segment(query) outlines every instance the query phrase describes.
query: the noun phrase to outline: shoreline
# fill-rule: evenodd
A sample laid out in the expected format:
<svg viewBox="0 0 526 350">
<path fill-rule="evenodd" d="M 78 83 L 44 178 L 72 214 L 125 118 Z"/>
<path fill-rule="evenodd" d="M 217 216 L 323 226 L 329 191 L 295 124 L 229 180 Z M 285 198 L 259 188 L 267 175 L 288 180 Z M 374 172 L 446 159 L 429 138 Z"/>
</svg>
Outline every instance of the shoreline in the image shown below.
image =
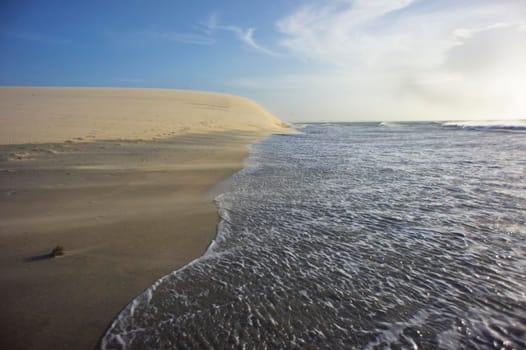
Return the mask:
<svg viewBox="0 0 526 350">
<path fill-rule="evenodd" d="M 218 216 L 218 220 L 216 225 L 215 234 L 202 254 L 189 261 L 185 264 L 170 272 L 160 277 L 136 296 L 127 304 L 121 310 L 108 325 L 103 334 L 101 335 L 97 344 L 97 349 L 106 349 L 107 343 L 105 339 L 109 332 L 123 319 L 133 316 L 135 307 L 151 297 L 151 295 L 163 281 L 183 271 L 207 256 L 209 253 L 213 253 L 213 248 L 221 233 L 221 226 L 225 218 L 222 217 L 220 211 L 221 208 L 216 204 L 218 196 L 222 195 L 229 187 L 232 176 L 250 166 L 251 165 L 247 162 L 250 156 L 250 147 L 254 144 L 262 141 L 273 135 L 271 134 L 266 134 L 245 145 L 247 152 L 246 157 L 243 158 L 241 167 L 229 176 L 218 182 L 209 189 L 206 193 L 206 197 L 211 199 L 215 205 Z"/>
<path fill-rule="evenodd" d="M 96 347 L 108 328 L 124 307 L 160 278 L 202 256 L 216 235 L 219 214 L 209 195 L 210 190 L 244 167 L 244 160 L 248 153 L 247 145 L 274 133 L 287 132 L 284 123 L 252 101 L 234 96 L 196 92 L 147 89 L 91 89 L 87 89 L 23 88 L 0 88 L 0 119 L 6 126 L 0 134 L 0 303 L 3 311 L 0 321 L 0 348 L 62 349 L 90 349 Z M 58 245 L 64 246 L 65 256 L 49 259 L 49 252 Z"/>
<path fill-rule="evenodd" d="M 4 242 L 0 251 L 2 316 L 0 336 L 3 348 L 65 349 L 70 348 L 86 349 L 98 346 L 101 338 L 118 315 L 139 295 L 148 289 L 158 280 L 180 269 L 204 255 L 216 236 L 220 218 L 216 207 L 206 195 L 211 189 L 244 167 L 244 160 L 248 153 L 247 145 L 269 136 L 265 133 L 251 133 L 228 132 L 218 134 L 183 136 L 171 140 L 141 142 L 144 154 L 154 150 L 158 153 L 157 160 L 165 161 L 169 149 L 182 147 L 187 155 L 173 154 L 171 159 L 180 162 L 174 169 L 148 171 L 144 166 L 134 170 L 97 169 L 94 177 L 92 169 L 71 170 L 70 159 L 57 159 L 64 155 L 52 155 L 52 159 L 38 159 L 19 161 L 20 167 L 10 166 L 15 172 L 1 171 L 1 184 L 4 191 L 7 177 L 22 176 L 20 183 L 11 178 L 11 186 L 19 191 L 13 195 L 1 197 L 2 206 L 7 209 L 0 217 L 0 229 Z M 100 178 L 118 176 L 138 183 L 146 171 L 148 179 L 158 182 L 140 190 L 133 187 L 121 188 L 113 196 L 103 199 L 99 197 L 109 188 L 101 182 Z M 72 192 L 64 198 L 37 188 L 27 188 L 27 178 L 37 181 L 50 162 L 54 170 L 44 186 L 51 188 L 51 192 L 64 191 Z M 79 152 L 74 159 L 87 152 L 93 158 L 83 160 L 88 163 L 97 163 L 97 156 L 90 150 L 103 146 L 108 147 L 116 142 L 95 142 L 77 145 L 87 147 Z M 63 244 L 66 252 L 63 257 L 52 259 L 39 259 L 57 244 Z M 117 142 L 121 159 L 131 156 L 121 149 L 131 147 L 137 153 L 136 143 Z M 76 204 L 73 212 L 67 212 L 66 205 L 72 198 L 83 199 L 85 204 Z M 211 163 L 210 148 L 216 149 L 212 157 L 223 157 L 224 167 Z M 132 211 L 128 213 L 113 214 L 110 209 L 115 206 Z M 74 178 L 78 182 L 74 188 L 68 188 L 67 178 Z M 150 211 L 140 208 L 149 205 L 157 204 L 160 208 Z M 82 187 L 88 187 L 97 194 L 91 197 Z M 159 193 L 175 187 L 174 194 L 166 195 Z M 99 209 L 90 212 L 90 202 L 95 202 Z M 25 198 L 17 205 L 15 197 L 20 193 Z M 36 213 L 41 210 L 47 210 L 45 217 L 39 217 Z M 65 210 L 61 216 L 53 212 Z M 70 224 L 68 217 L 73 217 L 75 222 Z M 205 148 L 203 138 L 209 139 Z M 108 217 L 104 218 L 100 212 L 106 212 Z M 120 164 L 130 161 L 119 159 Z M 37 204 L 28 206 L 27 201 Z M 21 217 L 11 216 L 18 212 Z M 150 158 L 149 163 L 158 163 Z M 64 227 L 57 233 L 57 227 Z M 79 217 L 83 212 L 87 217 Z"/>
</svg>

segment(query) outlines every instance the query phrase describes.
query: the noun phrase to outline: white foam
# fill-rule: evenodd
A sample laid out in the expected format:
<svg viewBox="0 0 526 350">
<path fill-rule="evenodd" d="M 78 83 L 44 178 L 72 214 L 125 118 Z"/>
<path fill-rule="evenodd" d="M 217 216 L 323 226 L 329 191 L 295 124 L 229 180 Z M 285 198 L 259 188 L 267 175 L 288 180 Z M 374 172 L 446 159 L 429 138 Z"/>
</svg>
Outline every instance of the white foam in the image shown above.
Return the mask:
<svg viewBox="0 0 526 350">
<path fill-rule="evenodd" d="M 522 119 L 518 119 L 514 120 L 480 120 L 458 121 L 451 121 L 442 123 L 442 126 L 447 127 L 472 128 L 502 129 L 526 129 L 526 120 Z"/>
<path fill-rule="evenodd" d="M 216 204 L 220 218 L 217 229 L 215 239 L 212 240 L 202 256 L 195 259 L 186 265 L 160 278 L 135 298 L 120 312 L 106 332 L 101 340 L 100 345 L 100 349 L 109 349 L 111 343 L 117 343 L 120 347 L 125 348 L 133 341 L 137 330 L 128 331 L 129 320 L 132 320 L 136 310 L 139 305 L 149 305 L 156 290 L 162 282 L 172 277 L 190 267 L 198 262 L 223 255 L 214 251 L 218 243 L 224 240 L 228 230 L 224 224 L 230 222 L 230 217 L 228 211 L 231 206 L 228 200 L 228 196 L 223 193 L 216 196 L 214 200 Z"/>
<path fill-rule="evenodd" d="M 398 127 L 402 126 L 402 124 L 394 122 L 382 122 L 378 125 L 384 127 Z"/>
</svg>

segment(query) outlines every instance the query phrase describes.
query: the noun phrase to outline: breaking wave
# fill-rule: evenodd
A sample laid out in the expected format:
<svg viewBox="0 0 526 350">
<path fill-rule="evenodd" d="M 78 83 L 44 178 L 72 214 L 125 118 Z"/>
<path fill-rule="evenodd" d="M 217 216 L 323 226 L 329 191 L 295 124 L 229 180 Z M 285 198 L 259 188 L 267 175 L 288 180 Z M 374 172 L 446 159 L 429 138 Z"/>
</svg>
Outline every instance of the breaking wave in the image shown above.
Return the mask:
<svg viewBox="0 0 526 350">
<path fill-rule="evenodd" d="M 513 130 L 526 130 L 526 120 L 493 120 L 491 121 L 458 121 L 444 122 L 441 126 L 448 127 L 455 127 L 465 129 L 490 129 Z"/>
</svg>

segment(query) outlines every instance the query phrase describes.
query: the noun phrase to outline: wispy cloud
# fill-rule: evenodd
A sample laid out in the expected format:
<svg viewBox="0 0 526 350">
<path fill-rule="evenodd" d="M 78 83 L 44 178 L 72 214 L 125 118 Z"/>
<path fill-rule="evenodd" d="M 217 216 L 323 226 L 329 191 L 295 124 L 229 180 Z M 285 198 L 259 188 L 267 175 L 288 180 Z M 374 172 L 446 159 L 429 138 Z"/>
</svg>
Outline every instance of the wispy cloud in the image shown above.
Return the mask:
<svg viewBox="0 0 526 350">
<path fill-rule="evenodd" d="M 215 40 L 209 36 L 200 34 L 192 33 L 185 33 L 169 31 L 151 30 L 147 30 L 136 33 L 138 36 L 142 36 L 151 39 L 168 41 L 180 43 L 184 44 L 201 45 L 213 45 L 215 42 Z"/>
<path fill-rule="evenodd" d="M 249 28 L 245 29 L 241 27 L 232 25 L 227 25 L 219 24 L 217 17 L 217 15 L 213 14 L 209 18 L 205 24 L 204 31 L 210 35 L 217 30 L 230 32 L 234 34 L 236 38 L 255 51 L 274 56 L 278 55 L 277 53 L 257 43 L 254 38 L 255 28 Z"/>
<path fill-rule="evenodd" d="M 133 78 L 114 78 L 112 81 L 112 82 L 122 84 L 138 84 L 143 82 L 144 81 L 143 79 Z"/>
<path fill-rule="evenodd" d="M 193 45 L 204 45 L 206 46 L 215 44 L 215 40 L 210 36 L 199 33 L 191 33 L 171 31 L 155 29 L 147 29 L 138 31 L 124 32 L 106 31 L 102 34 L 113 43 L 113 45 L 133 47 L 149 45 L 153 43 L 175 43 Z"/>
<path fill-rule="evenodd" d="M 71 39 L 57 37 L 40 33 L 32 32 L 8 32 L 3 34 L 13 38 L 15 38 L 35 42 L 47 45 L 67 45 L 72 43 Z"/>
</svg>

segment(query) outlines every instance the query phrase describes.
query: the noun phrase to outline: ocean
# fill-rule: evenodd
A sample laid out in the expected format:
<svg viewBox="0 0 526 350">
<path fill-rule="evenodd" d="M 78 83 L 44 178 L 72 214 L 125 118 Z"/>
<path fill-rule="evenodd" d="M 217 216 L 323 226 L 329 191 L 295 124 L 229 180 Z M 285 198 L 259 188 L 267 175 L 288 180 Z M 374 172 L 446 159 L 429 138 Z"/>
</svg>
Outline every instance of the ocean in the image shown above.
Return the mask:
<svg viewBox="0 0 526 350">
<path fill-rule="evenodd" d="M 128 305 L 115 320 L 101 341 L 102 349 L 224 349 L 403 349 L 526 349 L 526 124 L 522 122 L 496 123 L 401 123 L 309 124 L 297 125 L 298 134 L 274 135 L 252 146 L 247 167 L 233 176 L 228 191 L 215 198 L 221 218 L 216 238 L 203 257 L 162 278 Z"/>
</svg>

